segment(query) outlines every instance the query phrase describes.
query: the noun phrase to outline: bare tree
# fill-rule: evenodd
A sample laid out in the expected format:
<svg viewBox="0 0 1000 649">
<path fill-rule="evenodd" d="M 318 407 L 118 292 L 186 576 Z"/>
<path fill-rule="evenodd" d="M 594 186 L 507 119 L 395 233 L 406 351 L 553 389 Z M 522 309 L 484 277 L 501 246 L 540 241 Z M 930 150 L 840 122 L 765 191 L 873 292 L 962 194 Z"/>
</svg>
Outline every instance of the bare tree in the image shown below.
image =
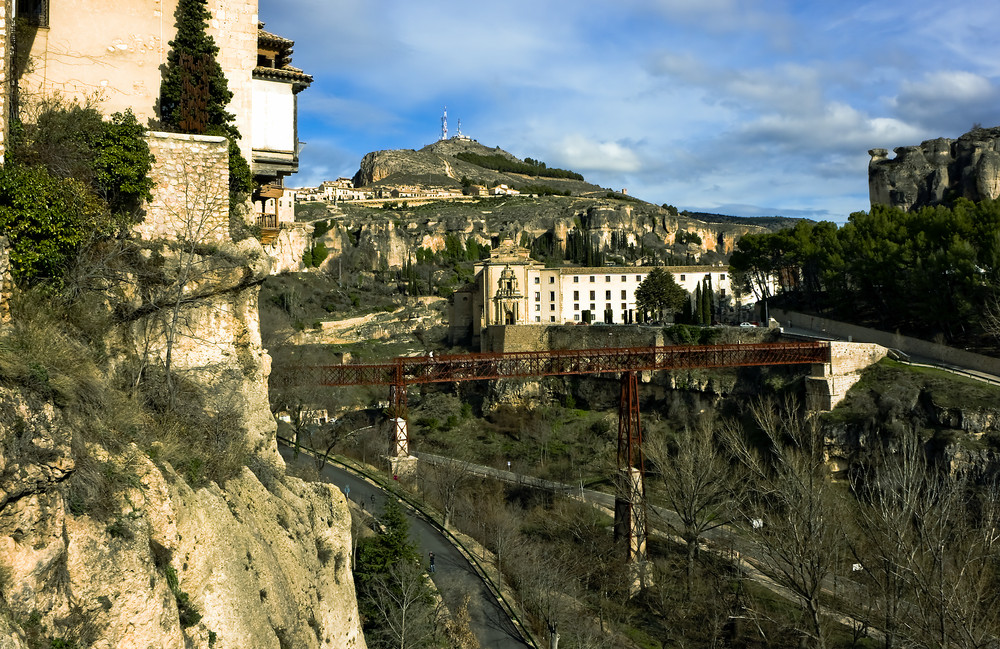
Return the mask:
<svg viewBox="0 0 1000 649">
<path fill-rule="evenodd" d="M 868 585 L 872 593 L 869 603 L 881 629 L 885 649 L 894 649 L 900 641 L 900 627 L 904 617 L 908 579 L 907 571 L 916 549 L 913 522 L 926 491 L 925 484 L 928 468 L 916 439 L 911 435 L 903 439 L 894 452 L 882 447 L 874 452 L 872 465 L 866 472 L 856 471 L 851 480 L 852 490 L 858 500 L 854 513 L 855 526 L 848 538 L 854 557 L 860 565 L 859 579 Z"/>
<path fill-rule="evenodd" d="M 1000 514 L 996 487 L 992 486 L 975 494 L 968 478 L 936 472 L 930 476 L 916 508 L 913 523 L 915 541 L 907 569 L 915 610 L 909 621 L 907 633 L 928 647 L 972 649 L 995 647 L 1000 629 L 1000 597 L 997 562 L 1000 555 Z"/>
<path fill-rule="evenodd" d="M 486 545 L 496 556 L 497 568 L 502 578 L 504 566 L 503 562 L 520 542 L 520 514 L 512 509 L 505 501 L 502 491 L 494 492 L 491 497 L 485 498 L 481 504 L 479 510 L 483 523 L 483 529 L 485 533 Z"/>
<path fill-rule="evenodd" d="M 378 628 L 377 646 L 396 647 L 400 649 L 413 649 L 430 646 L 435 630 L 433 616 L 434 610 L 429 598 L 429 588 L 422 570 L 418 565 L 405 560 L 399 560 L 390 566 L 386 573 L 376 573 L 370 585 L 373 596 L 370 600 L 382 623 Z"/>
<path fill-rule="evenodd" d="M 856 528 L 851 546 L 862 567 L 861 578 L 872 590 L 871 604 L 880 625 L 886 649 L 901 646 L 980 648 L 995 645 L 1000 626 L 997 559 L 1000 548 L 1000 517 L 995 484 L 978 485 L 965 473 L 952 474 L 928 463 L 917 435 L 911 434 L 896 442 L 893 448 L 876 451 L 872 467 L 852 479 L 852 487 L 859 501 L 855 511 Z"/>
<path fill-rule="evenodd" d="M 780 405 L 768 399 L 751 404 L 751 413 L 764 438 L 764 448 L 758 450 L 751 445 L 746 436 L 731 438 L 733 452 L 747 470 L 754 483 L 750 495 L 752 514 L 748 531 L 758 542 L 764 567 L 776 581 L 798 597 L 808 622 L 802 633 L 810 637 L 814 646 L 823 649 L 826 645 L 827 628 L 821 612 L 820 596 L 824 583 L 838 563 L 843 537 L 838 525 L 838 498 L 825 463 L 824 442 L 815 417 L 806 417 L 799 405 L 790 400 Z"/>
<path fill-rule="evenodd" d="M 448 460 L 448 461 L 431 465 L 425 465 L 424 482 L 428 489 L 430 495 L 437 500 L 444 514 L 444 524 L 446 528 L 450 526 L 461 495 L 466 492 L 472 481 L 471 466 L 468 462 L 457 460 Z"/>
<path fill-rule="evenodd" d="M 654 507 L 653 512 L 676 534 L 685 542 L 687 551 L 686 574 L 686 591 L 690 596 L 699 544 L 706 533 L 732 522 L 740 496 L 739 482 L 732 479 L 732 468 L 723 452 L 714 442 L 711 419 L 704 418 L 693 427 L 684 427 L 670 442 L 661 436 L 647 438 L 644 442 L 647 459 L 655 470 L 654 474 L 659 478 L 669 513 Z"/>
</svg>

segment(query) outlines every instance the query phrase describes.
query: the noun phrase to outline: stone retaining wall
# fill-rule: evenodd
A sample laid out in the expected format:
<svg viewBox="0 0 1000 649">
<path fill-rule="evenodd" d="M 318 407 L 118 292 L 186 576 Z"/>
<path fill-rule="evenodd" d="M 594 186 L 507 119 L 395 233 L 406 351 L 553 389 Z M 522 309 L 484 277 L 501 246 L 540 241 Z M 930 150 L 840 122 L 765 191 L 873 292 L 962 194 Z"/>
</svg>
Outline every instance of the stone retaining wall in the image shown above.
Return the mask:
<svg viewBox="0 0 1000 649">
<path fill-rule="evenodd" d="M 841 322 L 825 318 L 772 308 L 770 312 L 772 317 L 778 319 L 782 326 L 800 327 L 855 341 L 875 343 L 884 347 L 897 349 L 911 355 L 921 356 L 971 369 L 1000 376 L 1000 359 L 989 357 L 959 349 L 914 338 Z"/>
<path fill-rule="evenodd" d="M 646 327 L 621 325 L 602 326 L 525 324 L 523 325 L 492 325 L 486 329 L 482 337 L 481 351 L 486 352 L 522 352 L 543 351 L 553 349 L 584 349 L 663 346 L 663 327 Z"/>
<path fill-rule="evenodd" d="M 225 137 L 156 132 L 149 132 L 146 138 L 155 160 L 149 175 L 154 181 L 153 200 L 145 206 L 146 214 L 144 220 L 133 229 L 142 238 L 151 240 L 162 238 L 203 243 L 219 243 L 230 241 L 229 222 L 229 190 L 228 141 Z"/>
</svg>

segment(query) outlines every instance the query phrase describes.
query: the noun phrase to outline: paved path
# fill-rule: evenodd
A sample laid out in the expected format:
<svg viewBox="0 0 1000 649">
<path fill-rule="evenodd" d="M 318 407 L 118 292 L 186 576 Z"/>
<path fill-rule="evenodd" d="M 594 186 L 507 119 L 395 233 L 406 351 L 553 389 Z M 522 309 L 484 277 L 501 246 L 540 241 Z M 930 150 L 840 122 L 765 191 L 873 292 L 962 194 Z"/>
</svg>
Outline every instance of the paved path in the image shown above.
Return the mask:
<svg viewBox="0 0 1000 649">
<path fill-rule="evenodd" d="M 521 649 L 529 647 L 501 607 L 492 592 L 462 553 L 436 527 L 401 503 L 409 518 L 411 535 L 422 551 L 424 567 L 427 568 L 427 552 L 435 552 L 436 570 L 431 576 L 443 600 L 451 611 L 457 611 L 467 594 L 471 597 L 468 606 L 472 629 L 483 649 Z M 381 513 L 386 498 L 395 497 L 376 485 L 338 465 L 327 464 L 321 475 L 323 480 L 339 487 L 353 501 L 359 505 L 363 503 L 368 512 Z M 292 464 L 292 449 L 279 444 L 280 452 L 287 463 Z M 301 455 L 299 462 L 312 462 L 311 458 Z"/>
</svg>

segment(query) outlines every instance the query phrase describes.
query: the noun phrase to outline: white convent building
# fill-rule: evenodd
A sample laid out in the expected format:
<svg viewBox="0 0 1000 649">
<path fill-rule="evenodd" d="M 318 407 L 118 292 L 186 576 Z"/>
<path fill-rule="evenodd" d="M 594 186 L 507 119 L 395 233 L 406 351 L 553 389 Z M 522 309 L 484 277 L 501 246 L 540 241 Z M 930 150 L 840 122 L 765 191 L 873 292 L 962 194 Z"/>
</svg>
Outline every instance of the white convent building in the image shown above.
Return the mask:
<svg viewBox="0 0 1000 649">
<path fill-rule="evenodd" d="M 549 325 L 578 324 L 588 320 L 613 324 L 632 324 L 638 319 L 634 292 L 655 266 L 547 267 L 529 257 L 529 250 L 506 241 L 492 251 L 489 259 L 476 265 L 476 274 L 473 281 L 455 292 L 450 325 L 451 341 L 467 340 L 474 345 L 479 342 L 484 329 L 492 325 Z M 755 302 L 754 296 L 731 290 L 729 266 L 659 266 L 672 274 L 676 282 L 693 296 L 699 284 L 711 286 L 716 302 L 714 309 L 727 311 Z"/>
</svg>

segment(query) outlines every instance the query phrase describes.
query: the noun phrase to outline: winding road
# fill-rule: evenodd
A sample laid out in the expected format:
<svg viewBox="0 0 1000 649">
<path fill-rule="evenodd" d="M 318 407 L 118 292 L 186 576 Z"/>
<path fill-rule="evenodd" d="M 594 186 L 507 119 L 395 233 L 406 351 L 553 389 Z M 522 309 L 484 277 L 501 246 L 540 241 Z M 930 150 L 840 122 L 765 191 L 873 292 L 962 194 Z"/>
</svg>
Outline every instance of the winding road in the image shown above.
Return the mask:
<svg viewBox="0 0 1000 649">
<path fill-rule="evenodd" d="M 471 628 L 483 649 L 520 649 L 533 646 L 526 641 L 500 605 L 493 593 L 461 551 L 434 525 L 411 509 L 405 502 L 400 502 L 410 521 L 411 538 L 420 546 L 427 568 L 427 552 L 433 552 L 436 559 L 436 571 L 430 575 L 444 602 L 452 612 L 457 611 L 468 594 L 469 598 L 468 610 L 471 620 Z M 361 476 L 339 465 L 326 464 L 320 476 L 324 481 L 337 486 L 353 501 L 370 512 L 381 512 L 386 498 L 396 497 Z M 312 462 L 309 457 L 302 455 L 295 461 L 292 449 L 284 445 L 279 445 L 280 452 L 287 464 Z"/>
</svg>

